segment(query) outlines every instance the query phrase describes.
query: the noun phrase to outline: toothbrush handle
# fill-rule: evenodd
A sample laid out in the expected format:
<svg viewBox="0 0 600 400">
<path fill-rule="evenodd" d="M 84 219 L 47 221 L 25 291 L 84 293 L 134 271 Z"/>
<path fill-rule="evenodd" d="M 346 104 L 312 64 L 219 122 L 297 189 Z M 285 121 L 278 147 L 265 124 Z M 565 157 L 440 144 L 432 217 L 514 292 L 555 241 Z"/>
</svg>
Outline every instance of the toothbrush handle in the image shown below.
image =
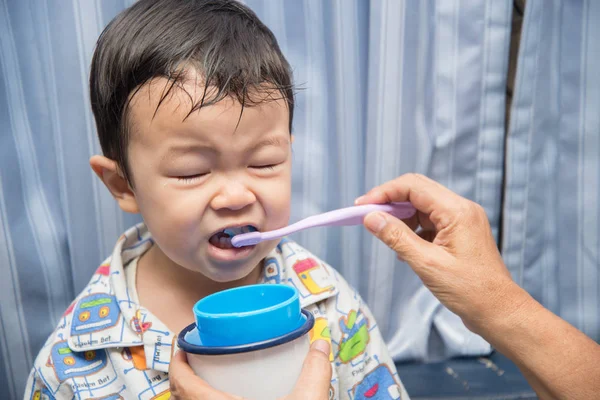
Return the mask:
<svg viewBox="0 0 600 400">
<path fill-rule="evenodd" d="M 261 233 L 261 240 L 271 240 L 283 237 L 307 228 L 327 226 L 346 226 L 362 224 L 364 217 L 371 212 L 378 211 L 388 212 L 398 218 L 403 219 L 410 218 L 415 212 L 414 206 L 407 202 L 400 203 L 372 204 L 348 207 L 309 217 L 286 227 L 273 231 Z"/>
<path fill-rule="evenodd" d="M 365 216 L 374 211 L 381 211 L 389 213 L 400 219 L 410 218 L 415 212 L 414 206 L 407 202 L 400 203 L 372 204 L 343 208 L 307 218 L 310 222 L 312 226 L 346 226 L 362 224 Z"/>
</svg>

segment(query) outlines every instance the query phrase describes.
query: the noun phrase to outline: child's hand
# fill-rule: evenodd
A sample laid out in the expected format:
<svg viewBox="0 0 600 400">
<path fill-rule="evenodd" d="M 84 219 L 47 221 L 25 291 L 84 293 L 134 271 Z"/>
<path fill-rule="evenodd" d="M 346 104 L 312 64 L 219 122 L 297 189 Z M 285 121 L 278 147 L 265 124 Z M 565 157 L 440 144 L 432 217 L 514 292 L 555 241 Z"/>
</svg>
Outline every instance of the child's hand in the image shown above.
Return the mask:
<svg viewBox="0 0 600 400">
<path fill-rule="evenodd" d="M 305 360 L 300 376 L 292 393 L 279 400 L 328 400 L 330 383 L 332 375 L 331 365 L 329 361 L 329 344 L 323 340 L 317 340 L 313 344 Z M 194 374 L 187 362 L 185 351 L 178 351 L 173 357 L 170 364 L 169 373 L 171 396 L 171 400 L 195 400 L 200 399 L 223 400 L 241 400 L 241 397 L 228 394 L 214 389 L 210 385 Z"/>
</svg>

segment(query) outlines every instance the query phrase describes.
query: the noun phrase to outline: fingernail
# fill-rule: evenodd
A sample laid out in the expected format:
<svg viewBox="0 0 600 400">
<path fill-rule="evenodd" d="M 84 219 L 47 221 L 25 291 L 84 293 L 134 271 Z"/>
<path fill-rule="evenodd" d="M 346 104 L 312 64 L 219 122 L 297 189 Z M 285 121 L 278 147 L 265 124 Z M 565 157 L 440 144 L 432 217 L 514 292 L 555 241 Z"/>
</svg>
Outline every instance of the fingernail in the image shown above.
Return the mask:
<svg viewBox="0 0 600 400">
<path fill-rule="evenodd" d="M 318 340 L 317 340 L 313 343 L 312 348 L 321 352 L 328 356 L 330 351 L 329 344 L 327 341 L 320 339 Z"/>
<path fill-rule="evenodd" d="M 387 221 L 384 216 L 380 213 L 371 213 L 365 218 L 364 223 L 367 229 L 376 234 L 380 232 L 384 228 L 387 223 Z"/>
<path fill-rule="evenodd" d="M 361 196 L 355 200 L 354 204 L 356 205 L 360 203 L 365 197 L 366 196 Z"/>
</svg>

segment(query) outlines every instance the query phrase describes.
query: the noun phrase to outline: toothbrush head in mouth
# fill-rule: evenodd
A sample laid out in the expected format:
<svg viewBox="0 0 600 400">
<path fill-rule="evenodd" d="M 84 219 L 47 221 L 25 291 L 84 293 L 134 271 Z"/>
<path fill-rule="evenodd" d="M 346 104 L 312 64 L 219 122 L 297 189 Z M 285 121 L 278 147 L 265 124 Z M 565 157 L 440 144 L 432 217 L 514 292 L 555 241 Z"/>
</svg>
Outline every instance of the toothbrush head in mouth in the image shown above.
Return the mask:
<svg viewBox="0 0 600 400">
<path fill-rule="evenodd" d="M 235 236 L 245 233 L 256 232 L 257 230 L 254 226 L 250 225 L 243 225 L 245 226 L 229 227 L 224 229 L 217 232 L 212 235 L 209 239 L 210 244 L 218 248 L 223 249 L 230 249 L 234 247 L 231 242 L 231 239 Z"/>
<path fill-rule="evenodd" d="M 261 242 L 261 236 L 260 232 L 256 231 L 257 232 L 253 232 L 241 235 L 234 236 L 231 240 L 231 242 L 234 247 L 238 248 L 250 246 L 254 246 Z"/>
</svg>

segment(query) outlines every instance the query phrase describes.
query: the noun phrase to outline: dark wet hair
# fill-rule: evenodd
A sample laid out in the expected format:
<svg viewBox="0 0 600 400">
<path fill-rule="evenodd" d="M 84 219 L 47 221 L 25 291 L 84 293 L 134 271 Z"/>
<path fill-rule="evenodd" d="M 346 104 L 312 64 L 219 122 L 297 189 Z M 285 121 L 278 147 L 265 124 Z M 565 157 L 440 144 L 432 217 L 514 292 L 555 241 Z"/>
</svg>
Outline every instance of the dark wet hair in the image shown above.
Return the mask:
<svg viewBox="0 0 600 400">
<path fill-rule="evenodd" d="M 290 129 L 293 117 L 294 99 L 291 68 L 283 55 L 273 34 L 248 7 L 235 0 L 140 0 L 112 20 L 99 37 L 92 61 L 90 76 L 90 97 L 100 143 L 105 156 L 116 161 L 129 183 L 134 185 L 128 163 L 127 151 L 130 135 L 128 120 L 129 103 L 135 94 L 144 84 L 157 77 L 165 77 L 169 82 L 163 91 L 158 108 L 175 86 L 180 88 L 191 68 L 203 78 L 204 94 L 199 102 L 193 104 L 190 113 L 206 105 L 213 104 L 227 97 L 232 97 L 241 103 L 242 107 L 255 105 L 267 99 L 284 99 L 288 105 Z"/>
</svg>

